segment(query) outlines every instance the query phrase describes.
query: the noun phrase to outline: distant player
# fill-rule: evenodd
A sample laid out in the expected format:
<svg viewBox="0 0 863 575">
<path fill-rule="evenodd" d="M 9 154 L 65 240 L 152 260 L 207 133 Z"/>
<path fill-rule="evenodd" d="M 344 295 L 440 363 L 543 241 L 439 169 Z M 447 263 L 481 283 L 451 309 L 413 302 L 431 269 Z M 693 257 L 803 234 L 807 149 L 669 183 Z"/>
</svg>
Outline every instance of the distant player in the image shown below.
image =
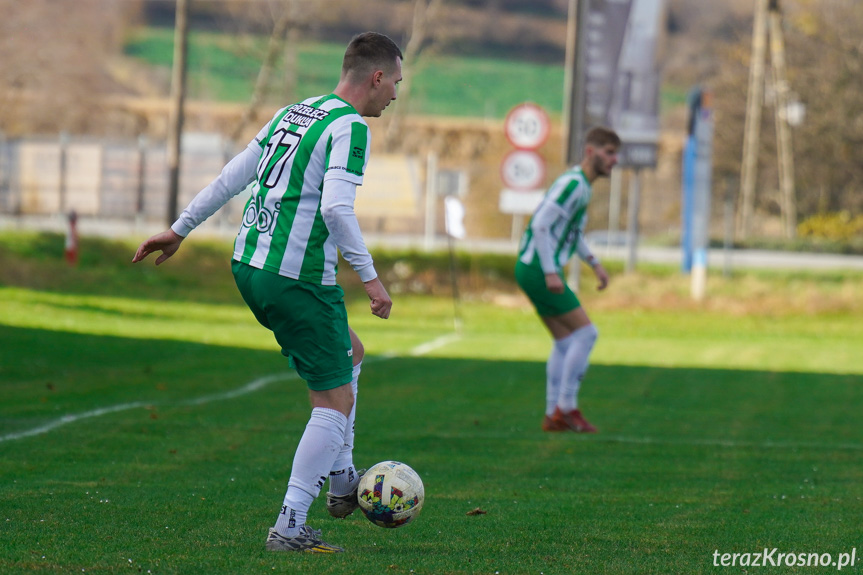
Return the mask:
<svg viewBox="0 0 863 575">
<path fill-rule="evenodd" d="M 389 318 L 392 302 L 377 273 L 363 239 L 354 210 L 356 189 L 362 182 L 370 151 L 370 131 L 362 116 L 378 116 L 396 96 L 401 74 L 402 53 L 391 38 L 371 32 L 355 36 L 345 52 L 340 80 L 332 94 L 313 97 L 279 110 L 251 143 L 225 166 L 220 176 L 196 196 L 171 228 L 143 242 L 132 260 L 137 262 L 158 250 L 157 266 L 176 252 L 186 235 L 253 182 L 252 191 L 235 244 L 232 269 L 239 291 L 259 322 L 273 332 L 283 352 L 310 388 L 312 412 L 294 456 L 288 488 L 274 528 L 270 528 L 265 547 L 271 551 L 343 552 L 342 548 L 323 541 L 320 532 L 306 525 L 307 512 L 329 476 L 328 510 L 334 517 L 346 517 L 358 507 L 357 487 L 361 476 L 352 463 L 356 391 L 364 350 L 358 336 L 349 328 L 342 289 L 335 281 L 338 250 L 363 281 L 374 316 Z"/>
<path fill-rule="evenodd" d="M 518 284 L 528 297 L 554 340 L 546 371 L 546 414 L 541 428 L 546 431 L 569 431 L 593 433 L 598 430 L 583 417 L 578 406 L 578 392 L 589 363 L 589 356 L 599 334 L 577 297 L 564 281 L 563 268 L 574 253 L 591 266 L 599 282 L 598 289 L 604 290 L 608 283 L 608 274 L 600 262 L 591 252 L 584 239 L 587 211 L 592 192 L 591 185 L 597 178 L 609 175 L 616 164 L 621 141 L 615 132 L 605 128 L 594 128 L 586 135 L 584 153 L 581 163 L 564 172 L 551 186 L 533 215 L 522 239 L 515 273 Z"/>
</svg>

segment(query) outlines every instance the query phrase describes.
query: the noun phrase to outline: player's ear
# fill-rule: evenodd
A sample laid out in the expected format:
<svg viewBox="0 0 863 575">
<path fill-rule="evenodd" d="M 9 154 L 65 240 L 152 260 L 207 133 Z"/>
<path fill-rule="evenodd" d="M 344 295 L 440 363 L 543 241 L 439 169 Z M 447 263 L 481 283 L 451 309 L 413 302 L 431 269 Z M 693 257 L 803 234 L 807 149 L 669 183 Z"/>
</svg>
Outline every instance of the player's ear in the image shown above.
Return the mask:
<svg viewBox="0 0 863 575">
<path fill-rule="evenodd" d="M 375 87 L 381 85 L 384 74 L 385 73 L 381 70 L 376 70 L 373 75 L 372 80 Z"/>
</svg>

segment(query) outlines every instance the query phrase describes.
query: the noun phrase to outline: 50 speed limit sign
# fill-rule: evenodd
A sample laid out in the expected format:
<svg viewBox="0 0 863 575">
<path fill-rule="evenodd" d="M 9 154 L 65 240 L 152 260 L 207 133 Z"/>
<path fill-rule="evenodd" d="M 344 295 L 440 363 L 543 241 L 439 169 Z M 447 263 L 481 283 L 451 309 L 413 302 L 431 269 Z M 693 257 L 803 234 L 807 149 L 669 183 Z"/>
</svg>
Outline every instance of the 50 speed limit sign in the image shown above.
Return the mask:
<svg viewBox="0 0 863 575">
<path fill-rule="evenodd" d="M 501 165 L 501 177 L 505 186 L 510 189 L 517 190 L 534 190 L 542 187 L 545 179 L 545 162 L 537 153 L 529 150 L 513 150 L 506 155 Z"/>
<path fill-rule="evenodd" d="M 530 103 L 524 103 L 513 108 L 507 115 L 505 121 L 505 131 L 507 139 L 515 148 L 533 150 L 539 148 L 546 142 L 550 129 L 549 118 L 544 109 L 537 105 Z"/>
</svg>

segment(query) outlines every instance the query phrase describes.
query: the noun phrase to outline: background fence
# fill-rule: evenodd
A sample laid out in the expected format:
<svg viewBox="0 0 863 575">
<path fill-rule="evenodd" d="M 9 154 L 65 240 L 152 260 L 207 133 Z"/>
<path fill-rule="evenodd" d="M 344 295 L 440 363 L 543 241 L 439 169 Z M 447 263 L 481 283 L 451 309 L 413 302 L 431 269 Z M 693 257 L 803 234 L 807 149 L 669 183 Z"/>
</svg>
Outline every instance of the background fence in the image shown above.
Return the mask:
<svg viewBox="0 0 863 575">
<path fill-rule="evenodd" d="M 150 142 L 143 138 L 136 140 L 102 140 L 91 138 L 72 138 L 62 135 L 57 138 L 0 139 L 0 214 L 20 216 L 46 216 L 74 212 L 82 217 L 105 219 L 140 219 L 165 223 L 168 219 L 168 176 L 166 142 Z M 224 165 L 237 151 L 226 139 L 217 134 L 192 133 L 184 135 L 182 145 L 183 150 L 179 194 L 180 209 L 218 174 Z M 216 217 L 222 223 L 239 225 L 241 209 L 221 211 Z M 244 201 L 240 196 L 231 201 Z"/>
<path fill-rule="evenodd" d="M 47 228 L 55 229 L 72 211 L 86 223 L 89 232 L 117 235 L 128 229 L 130 221 L 137 228 L 162 229 L 175 219 L 168 212 L 169 177 L 166 142 L 151 142 L 144 138 L 136 140 L 102 140 L 94 138 L 72 138 L 62 135 L 56 138 L 0 139 L 0 221 L 29 222 L 47 222 Z M 423 229 L 424 177 L 422 162 L 411 156 L 379 154 L 369 168 L 355 206 L 364 230 L 382 234 L 437 234 L 443 223 L 432 218 L 433 229 Z M 220 173 L 223 167 L 239 150 L 227 139 L 215 133 L 187 133 L 183 135 L 178 207 L 181 211 L 194 196 Z M 236 234 L 249 192 L 244 190 L 204 224 L 205 230 L 222 234 Z"/>
</svg>

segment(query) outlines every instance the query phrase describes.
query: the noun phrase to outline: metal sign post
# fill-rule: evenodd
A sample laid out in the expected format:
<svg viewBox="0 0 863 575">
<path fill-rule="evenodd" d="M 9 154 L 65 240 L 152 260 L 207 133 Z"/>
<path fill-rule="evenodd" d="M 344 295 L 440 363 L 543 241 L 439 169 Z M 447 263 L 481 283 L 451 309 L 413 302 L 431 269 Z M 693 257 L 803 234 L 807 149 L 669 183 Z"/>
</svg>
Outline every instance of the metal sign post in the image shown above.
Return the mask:
<svg viewBox="0 0 863 575">
<path fill-rule="evenodd" d="M 703 299 L 706 291 L 707 261 L 709 238 L 710 211 L 712 196 L 712 154 L 714 126 L 709 94 L 697 88 L 690 96 L 690 112 L 689 133 L 684 153 L 682 192 L 682 233 L 681 237 L 682 257 L 681 269 L 685 273 L 690 273 L 692 281 L 691 290 L 692 297 L 697 300 Z"/>
</svg>

